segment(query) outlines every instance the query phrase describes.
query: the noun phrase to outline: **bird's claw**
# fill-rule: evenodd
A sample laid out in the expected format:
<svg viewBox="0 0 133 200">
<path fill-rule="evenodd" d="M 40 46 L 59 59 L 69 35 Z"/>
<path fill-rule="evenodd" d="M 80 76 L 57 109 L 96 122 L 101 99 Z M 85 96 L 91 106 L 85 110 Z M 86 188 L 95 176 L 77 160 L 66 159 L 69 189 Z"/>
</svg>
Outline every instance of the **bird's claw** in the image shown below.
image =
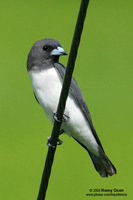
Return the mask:
<svg viewBox="0 0 133 200">
<path fill-rule="evenodd" d="M 70 117 L 65 113 L 63 115 L 63 120 L 61 121 L 66 122 L 67 122 Z"/>
<path fill-rule="evenodd" d="M 63 119 L 62 120 L 63 122 L 67 122 L 70 117 L 65 113 L 63 115 Z M 57 122 L 61 122 L 60 121 L 57 116 L 57 112 L 55 112 L 57 111 L 53 112 L 53 117 Z"/>
<path fill-rule="evenodd" d="M 53 113 L 53 117 L 57 122 L 61 122 L 60 121 L 57 116 L 57 112 L 55 110 Z"/>
<path fill-rule="evenodd" d="M 48 141 L 47 145 L 52 148 L 56 148 L 56 146 L 52 145 L 51 142 L 51 136 L 49 137 L 47 137 Z M 57 141 L 57 145 L 60 145 L 64 142 L 62 140 L 58 139 Z"/>
</svg>

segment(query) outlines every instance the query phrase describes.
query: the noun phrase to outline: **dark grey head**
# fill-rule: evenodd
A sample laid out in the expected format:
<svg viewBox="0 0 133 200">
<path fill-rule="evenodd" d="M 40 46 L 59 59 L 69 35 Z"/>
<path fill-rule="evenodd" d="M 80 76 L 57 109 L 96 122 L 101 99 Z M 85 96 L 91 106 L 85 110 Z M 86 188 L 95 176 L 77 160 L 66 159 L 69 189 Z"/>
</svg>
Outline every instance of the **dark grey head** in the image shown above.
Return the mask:
<svg viewBox="0 0 133 200">
<path fill-rule="evenodd" d="M 47 67 L 56 62 L 58 62 L 60 54 L 61 55 L 67 55 L 66 51 L 62 48 L 60 43 L 56 40 L 52 39 L 42 39 L 44 40 L 40 40 L 35 43 L 34 44 L 30 51 L 28 55 L 27 65 L 27 69 L 29 70 L 33 69 L 44 68 L 46 65 Z"/>
</svg>

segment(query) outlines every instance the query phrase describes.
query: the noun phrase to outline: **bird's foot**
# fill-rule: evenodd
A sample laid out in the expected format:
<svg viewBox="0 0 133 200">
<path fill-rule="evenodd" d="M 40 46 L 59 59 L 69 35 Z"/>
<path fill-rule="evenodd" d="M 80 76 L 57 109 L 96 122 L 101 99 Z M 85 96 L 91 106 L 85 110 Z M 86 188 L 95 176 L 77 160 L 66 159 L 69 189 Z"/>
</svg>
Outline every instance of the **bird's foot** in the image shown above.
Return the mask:
<svg viewBox="0 0 133 200">
<path fill-rule="evenodd" d="M 63 120 L 63 122 L 67 122 L 70 117 L 69 118 L 68 114 L 64 113 L 63 116 L 62 122 Z M 57 111 L 53 112 L 53 117 L 56 121 L 60 122 L 60 121 L 57 116 L 57 112 L 55 112 Z"/>
<path fill-rule="evenodd" d="M 52 148 L 53 148 L 57 147 L 51 144 L 51 136 L 47 137 L 48 141 L 47 145 Z M 62 140 L 58 139 L 57 141 L 57 145 L 60 145 L 64 142 Z"/>
<path fill-rule="evenodd" d="M 53 113 L 53 117 L 57 122 L 61 122 L 60 121 L 57 116 L 57 112 L 55 110 Z"/>
<path fill-rule="evenodd" d="M 63 122 L 67 122 L 70 118 L 67 113 L 64 113 L 63 116 Z"/>
</svg>

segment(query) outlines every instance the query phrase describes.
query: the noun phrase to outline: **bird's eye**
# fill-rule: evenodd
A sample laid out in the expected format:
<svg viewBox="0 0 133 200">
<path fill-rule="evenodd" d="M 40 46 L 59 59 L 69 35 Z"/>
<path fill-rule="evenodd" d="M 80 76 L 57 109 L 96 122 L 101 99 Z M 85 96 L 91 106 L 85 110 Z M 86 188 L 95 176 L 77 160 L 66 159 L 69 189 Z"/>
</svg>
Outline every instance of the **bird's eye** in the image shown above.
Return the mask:
<svg viewBox="0 0 133 200">
<path fill-rule="evenodd" d="M 45 52 L 48 48 L 49 47 L 45 45 L 44 47 L 43 45 L 43 49 Z"/>
</svg>

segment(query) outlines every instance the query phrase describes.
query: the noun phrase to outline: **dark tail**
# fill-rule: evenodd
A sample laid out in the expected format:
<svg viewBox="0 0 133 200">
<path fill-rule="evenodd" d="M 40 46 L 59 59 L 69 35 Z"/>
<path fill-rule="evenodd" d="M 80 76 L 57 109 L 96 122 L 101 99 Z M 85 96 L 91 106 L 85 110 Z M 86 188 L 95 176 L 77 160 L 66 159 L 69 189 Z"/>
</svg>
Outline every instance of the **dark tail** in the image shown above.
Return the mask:
<svg viewBox="0 0 133 200">
<path fill-rule="evenodd" d="M 92 153 L 87 150 L 93 162 L 94 166 L 97 171 L 101 176 L 102 177 L 106 177 L 111 176 L 115 174 L 116 174 L 116 168 L 114 166 L 103 151 L 102 150 L 99 146 L 99 157 L 96 156 Z"/>
<path fill-rule="evenodd" d="M 99 145 L 99 157 L 94 155 L 93 153 L 88 150 L 85 146 L 76 139 L 74 138 L 80 145 L 86 149 L 89 154 L 91 158 L 93 163 L 96 170 L 101 176 L 102 177 L 106 177 L 111 176 L 115 174 L 116 174 L 116 169 L 109 159 L 108 158 L 104 152 Z"/>
</svg>

